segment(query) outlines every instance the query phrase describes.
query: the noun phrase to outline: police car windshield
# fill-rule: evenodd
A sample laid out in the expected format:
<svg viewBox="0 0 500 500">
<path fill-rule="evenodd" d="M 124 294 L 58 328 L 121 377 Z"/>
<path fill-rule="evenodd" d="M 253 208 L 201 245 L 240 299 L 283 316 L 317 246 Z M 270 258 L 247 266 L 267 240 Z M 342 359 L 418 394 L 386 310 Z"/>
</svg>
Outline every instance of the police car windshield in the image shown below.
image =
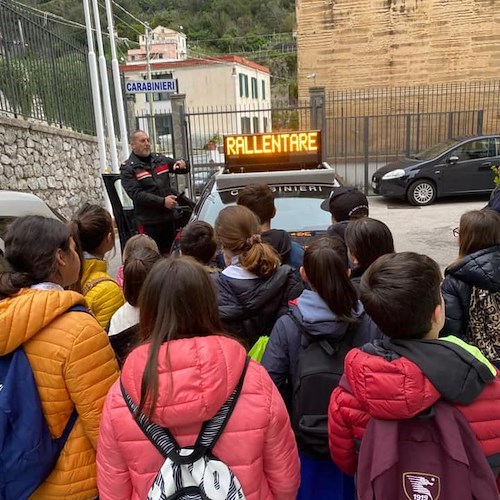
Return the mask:
<svg viewBox="0 0 500 500">
<path fill-rule="evenodd" d="M 329 197 L 332 187 L 323 185 L 312 185 L 308 186 L 271 186 L 275 191 L 276 216 L 272 221 L 272 228 L 281 229 L 291 232 L 297 231 L 326 230 L 331 224 L 331 215 L 320 208 L 321 202 Z M 225 207 L 236 203 L 238 188 L 220 192 L 213 192 L 208 196 L 197 217 L 213 225 L 220 210 Z"/>
</svg>

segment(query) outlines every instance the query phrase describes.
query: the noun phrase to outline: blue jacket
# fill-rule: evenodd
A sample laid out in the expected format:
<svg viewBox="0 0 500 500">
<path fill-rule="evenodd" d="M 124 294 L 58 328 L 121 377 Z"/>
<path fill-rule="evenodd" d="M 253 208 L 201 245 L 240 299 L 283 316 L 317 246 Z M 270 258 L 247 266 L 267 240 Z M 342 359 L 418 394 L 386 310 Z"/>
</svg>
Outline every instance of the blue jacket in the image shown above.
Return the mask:
<svg viewBox="0 0 500 500">
<path fill-rule="evenodd" d="M 295 383 L 297 366 L 300 354 L 309 343 L 293 320 L 287 314 L 279 318 L 273 328 L 270 339 L 262 360 L 262 364 L 266 369 L 275 383 L 286 402 L 290 403 L 292 389 Z M 339 319 L 316 292 L 309 290 L 304 290 L 294 305 L 291 306 L 290 311 L 306 331 L 313 337 L 319 336 L 334 339 L 343 337 L 349 328 L 349 324 Z M 352 331 L 351 342 L 352 347 L 359 347 L 383 336 L 371 318 L 365 312 L 362 304 L 359 300 L 353 314 L 360 319 L 360 324 Z"/>
</svg>

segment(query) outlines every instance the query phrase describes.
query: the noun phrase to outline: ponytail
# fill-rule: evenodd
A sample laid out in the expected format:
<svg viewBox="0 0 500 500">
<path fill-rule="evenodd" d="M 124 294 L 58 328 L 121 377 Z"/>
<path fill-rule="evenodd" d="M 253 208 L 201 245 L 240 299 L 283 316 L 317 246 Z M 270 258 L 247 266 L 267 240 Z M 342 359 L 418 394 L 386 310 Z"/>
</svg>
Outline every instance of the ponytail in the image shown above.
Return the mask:
<svg viewBox="0 0 500 500">
<path fill-rule="evenodd" d="M 241 254 L 239 259 L 241 266 L 250 272 L 262 278 L 266 278 L 273 274 L 280 265 L 280 259 L 274 248 L 269 245 L 256 240 L 249 249 Z"/>
<path fill-rule="evenodd" d="M 15 220 L 8 229 L 5 239 L 5 251 L 0 268 L 0 298 L 5 298 L 13 296 L 23 288 L 27 288 L 38 283 L 51 280 L 57 271 L 56 254 L 58 249 L 68 252 L 70 248 L 71 230 L 59 220 L 37 216 L 25 216 Z"/>
<path fill-rule="evenodd" d="M 145 247 L 140 249 L 130 252 L 124 264 L 123 273 L 124 280 L 123 285 L 123 290 L 126 301 L 133 307 L 138 307 L 139 297 L 143 284 L 152 268 L 161 257 L 158 251 L 153 250 Z"/>
<path fill-rule="evenodd" d="M 332 311 L 343 321 L 353 323 L 358 321 L 354 315 L 353 310 L 358 300 L 357 293 L 348 275 L 348 261 L 346 244 L 339 238 L 324 237 L 314 241 L 305 251 L 303 266 L 309 282 L 311 286 L 318 294 Z"/>
<path fill-rule="evenodd" d="M 242 267 L 260 277 L 265 278 L 269 277 L 280 265 L 280 258 L 273 248 L 269 245 L 262 242 L 260 234 L 261 230 L 259 221 L 256 215 L 249 209 L 241 205 L 227 207 L 220 211 L 215 223 L 215 228 L 216 236 L 222 247 L 239 256 L 239 260 Z"/>
</svg>

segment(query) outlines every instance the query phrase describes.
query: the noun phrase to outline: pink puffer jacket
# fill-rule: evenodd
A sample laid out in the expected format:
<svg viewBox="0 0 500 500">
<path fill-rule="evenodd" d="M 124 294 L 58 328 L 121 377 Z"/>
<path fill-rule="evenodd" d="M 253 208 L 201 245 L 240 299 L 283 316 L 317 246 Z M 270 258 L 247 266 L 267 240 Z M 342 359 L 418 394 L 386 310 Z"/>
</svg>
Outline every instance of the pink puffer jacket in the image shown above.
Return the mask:
<svg viewBox="0 0 500 500">
<path fill-rule="evenodd" d="M 264 368 L 252 361 L 249 365 L 240 397 L 225 430 L 214 448 L 214 454 L 230 467 L 240 482 L 247 500 L 295 499 L 300 481 L 300 467 L 297 449 L 285 406 L 277 390 Z M 169 428 L 181 447 L 193 445 L 203 422 L 212 418 L 233 391 L 239 379 L 245 362 L 246 352 L 236 341 L 222 336 L 212 336 L 178 340 L 168 343 L 168 362 L 166 343 L 161 348 L 158 361 L 159 379 L 159 399 L 152 421 Z M 134 421 L 123 399 L 118 381 L 108 393 L 100 428 L 97 457 L 99 495 L 101 499 L 144 499 L 164 461 L 163 457 L 147 439 Z M 139 402 L 141 381 L 148 354 L 148 345 L 137 347 L 129 356 L 123 368 L 122 381 L 127 391 L 135 402 Z"/>
</svg>

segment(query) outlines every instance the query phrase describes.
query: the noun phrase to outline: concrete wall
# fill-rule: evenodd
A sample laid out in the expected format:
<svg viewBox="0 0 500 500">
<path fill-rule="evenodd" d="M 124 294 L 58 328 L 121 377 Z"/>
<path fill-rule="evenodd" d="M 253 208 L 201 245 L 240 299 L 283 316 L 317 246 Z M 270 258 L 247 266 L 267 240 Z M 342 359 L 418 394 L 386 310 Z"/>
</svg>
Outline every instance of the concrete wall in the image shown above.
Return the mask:
<svg viewBox="0 0 500 500">
<path fill-rule="evenodd" d="M 324 86 L 327 90 L 411 86 L 422 84 L 495 79 L 499 77 L 500 49 L 500 11 L 495 0 L 297 0 L 299 93 L 301 97 L 306 97 L 310 86 Z"/>
<path fill-rule="evenodd" d="M 34 193 L 55 209 L 68 218 L 81 206 L 87 202 L 104 205 L 104 191 L 99 164 L 97 142 L 94 137 L 76 133 L 66 130 L 33 123 L 27 121 L 0 117 L 0 190 L 14 190 Z"/>
</svg>

